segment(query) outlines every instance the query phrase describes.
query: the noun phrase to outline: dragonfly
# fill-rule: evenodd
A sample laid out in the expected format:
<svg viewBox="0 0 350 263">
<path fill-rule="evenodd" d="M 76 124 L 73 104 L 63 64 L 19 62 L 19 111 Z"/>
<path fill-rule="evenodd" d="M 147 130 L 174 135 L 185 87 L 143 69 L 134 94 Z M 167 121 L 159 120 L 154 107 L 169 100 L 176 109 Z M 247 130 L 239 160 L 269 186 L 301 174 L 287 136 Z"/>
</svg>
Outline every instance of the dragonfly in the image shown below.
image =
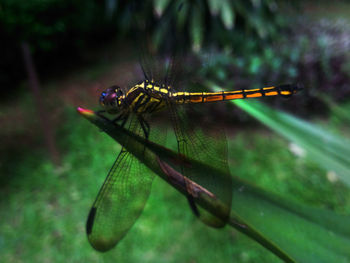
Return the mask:
<svg viewBox="0 0 350 263">
<path fill-rule="evenodd" d="M 114 120 L 133 132 L 149 139 L 153 128 L 148 120 L 158 112 L 167 112 L 173 127 L 177 142 L 179 154 L 208 162 L 225 172 L 228 176 L 223 179 L 213 178 L 203 181 L 184 164 L 180 169 L 182 174 L 215 194 L 227 205 L 226 215 L 228 220 L 230 214 L 232 195 L 232 183 L 227 162 L 227 147 L 225 139 L 216 134 L 209 138 L 207 134 L 203 134 L 203 129 L 196 128 L 194 124 L 189 122 L 185 112 L 179 109 L 180 106 L 212 103 L 232 100 L 275 96 L 290 97 L 301 89 L 300 85 L 292 84 L 240 90 L 213 92 L 193 92 L 179 91 L 168 82 L 158 82 L 144 71 L 145 79 L 129 88 L 122 88 L 118 86 L 113 86 L 102 92 L 99 101 L 105 112 L 116 116 Z M 124 148 L 122 148 L 105 181 L 89 213 L 86 228 L 89 241 L 94 248 L 100 251 L 106 251 L 114 247 L 125 235 L 140 215 L 149 196 L 153 177 L 144 165 Z M 206 224 L 213 227 L 221 227 L 226 224 L 225 220 L 219 219 L 205 211 L 198 208 L 191 197 L 191 189 L 188 189 L 188 198 L 190 206 L 196 216 Z"/>
<path fill-rule="evenodd" d="M 226 176 L 218 178 L 214 175 L 208 175 L 202 176 L 191 169 L 191 165 L 179 163 L 177 168 L 179 173 L 212 193 L 225 204 L 224 217 L 218 218 L 196 205 L 190 184 L 187 189 L 187 198 L 191 209 L 198 218 L 208 226 L 219 228 L 225 226 L 230 217 L 232 197 L 232 183 L 227 158 L 227 144 L 225 136 L 221 128 L 204 118 L 196 119 L 191 115 L 197 107 L 206 106 L 212 103 L 232 100 L 278 96 L 289 97 L 297 93 L 303 87 L 298 84 L 290 84 L 250 89 L 214 92 L 194 92 L 187 89 L 187 82 L 182 80 L 184 75 L 181 57 L 171 55 L 162 59 L 156 59 L 149 54 L 141 56 L 140 63 L 143 75 L 139 81 L 127 87 L 114 85 L 102 92 L 98 101 L 103 109 L 99 114 L 108 114 L 113 116 L 113 121 L 130 131 L 149 140 L 163 144 L 165 136 L 156 127 L 160 119 L 166 119 L 167 126 L 171 126 L 172 133 L 176 139 L 179 156 L 184 156 L 203 163 L 208 163 Z M 143 163 L 127 151 L 126 147 L 122 147 L 101 188 L 90 210 L 86 225 L 88 239 L 93 248 L 99 251 L 107 251 L 114 247 L 127 233 L 134 224 L 141 214 L 149 196 L 154 176 Z"/>
</svg>

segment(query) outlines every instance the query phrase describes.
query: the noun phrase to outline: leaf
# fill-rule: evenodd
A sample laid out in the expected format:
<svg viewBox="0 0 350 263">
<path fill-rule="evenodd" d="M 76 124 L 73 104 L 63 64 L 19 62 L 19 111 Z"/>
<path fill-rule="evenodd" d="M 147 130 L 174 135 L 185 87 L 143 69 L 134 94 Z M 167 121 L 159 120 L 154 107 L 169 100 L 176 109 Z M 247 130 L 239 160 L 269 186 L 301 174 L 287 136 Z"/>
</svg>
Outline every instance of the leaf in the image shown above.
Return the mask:
<svg viewBox="0 0 350 263">
<path fill-rule="evenodd" d="M 153 0 L 154 11 L 157 16 L 160 17 L 163 15 L 164 10 L 168 7 L 169 3 L 170 0 Z"/>
<path fill-rule="evenodd" d="M 233 175 L 233 201 L 229 223 L 239 231 L 246 234 L 286 262 L 303 262 L 307 263 L 318 262 L 350 262 L 350 231 L 349 216 L 338 215 L 331 211 L 313 208 L 290 201 L 265 191 Z M 97 115 L 92 111 L 78 108 L 78 112 L 122 145 L 124 141 L 128 141 L 128 151 L 133 154 L 151 170 L 184 195 L 188 194 L 186 188 L 186 178 L 172 168 L 178 161 L 184 161 L 203 174 L 214 173 L 218 176 L 222 176 L 220 172 L 209 165 L 190 160 L 183 156 L 179 157 L 177 153 L 140 137 L 115 124 L 106 118 Z M 195 200 L 197 204 L 219 218 L 222 218 L 222 202 L 208 193 L 208 191 L 193 181 L 193 188 L 198 195 Z"/>
<path fill-rule="evenodd" d="M 198 52 L 201 48 L 202 43 L 203 39 L 203 23 L 202 19 L 201 10 L 196 8 L 193 8 L 192 10 L 192 14 L 190 26 L 191 37 L 192 43 L 192 47 L 195 52 Z"/>
<path fill-rule="evenodd" d="M 335 172 L 338 177 L 346 184 L 350 187 L 350 141 L 342 136 L 333 134 L 324 128 L 306 121 L 302 120 L 291 115 L 280 111 L 276 111 L 261 103 L 254 101 L 234 101 L 233 103 L 284 137 L 293 142 L 306 151 L 307 157 L 311 159 L 327 171 Z"/>
<path fill-rule="evenodd" d="M 225 0 L 223 0 L 221 6 L 221 18 L 226 28 L 227 29 L 229 30 L 233 28 L 234 24 L 235 15 L 234 10 L 231 5 L 229 1 Z"/>
<path fill-rule="evenodd" d="M 177 29 L 179 32 L 183 32 L 185 31 L 184 27 L 186 24 L 186 22 L 189 18 L 188 14 L 189 12 L 189 8 L 190 8 L 188 4 L 183 4 L 179 10 L 178 8 L 177 14 L 176 25 Z"/>
<path fill-rule="evenodd" d="M 219 8 L 220 10 L 221 4 L 222 2 L 219 0 L 208 0 L 208 4 L 210 12 L 213 16 L 216 16 L 219 12 Z"/>
<path fill-rule="evenodd" d="M 276 196 L 258 189 L 247 184 L 240 184 L 236 180 L 236 186 L 233 193 L 233 200 L 232 211 L 239 215 L 242 221 L 249 224 L 249 225 L 291 258 L 295 262 L 303 262 L 307 263 L 318 262 L 350 262 L 350 229 L 349 224 L 350 216 L 344 216 L 338 215 L 330 211 L 313 208 L 305 206 L 285 200 L 281 196 Z"/>
</svg>

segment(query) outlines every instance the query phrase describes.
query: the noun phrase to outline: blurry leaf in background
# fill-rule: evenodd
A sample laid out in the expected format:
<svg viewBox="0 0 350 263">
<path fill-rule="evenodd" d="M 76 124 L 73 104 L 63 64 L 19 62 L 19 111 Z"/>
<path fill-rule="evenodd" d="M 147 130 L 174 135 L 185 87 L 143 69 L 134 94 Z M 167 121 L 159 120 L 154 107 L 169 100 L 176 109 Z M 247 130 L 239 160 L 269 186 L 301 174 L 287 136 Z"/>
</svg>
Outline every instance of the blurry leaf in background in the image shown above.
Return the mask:
<svg viewBox="0 0 350 263">
<path fill-rule="evenodd" d="M 234 101 L 236 105 L 284 137 L 293 142 L 306 151 L 306 156 L 311 159 L 327 171 L 332 171 L 346 184 L 350 187 L 350 140 L 339 135 L 332 134 L 331 132 L 327 131 L 325 127 L 321 127 L 302 120 L 283 112 L 274 110 L 258 102 Z"/>
<path fill-rule="evenodd" d="M 19 42 L 23 40 L 27 41 L 33 49 L 34 59 L 37 63 L 39 73 L 51 69 L 47 66 L 48 62 L 51 67 L 59 65 L 63 58 L 78 58 L 88 53 L 87 49 L 116 38 L 122 41 L 134 40 L 135 35 L 146 33 L 138 26 L 146 22 L 151 25 L 153 38 L 156 47 L 174 36 L 171 23 L 174 21 L 176 29 L 183 36 L 182 43 L 187 47 L 191 47 L 197 51 L 204 44 L 213 44 L 217 46 L 234 48 L 238 51 L 247 47 L 243 44 L 247 37 L 260 41 L 273 38 L 276 32 L 284 27 L 280 22 L 277 1 L 271 0 L 259 1 L 259 4 L 242 0 L 233 2 L 212 0 L 198 1 L 169 0 L 165 1 L 123 1 L 111 0 L 100 2 L 92 0 L 81 1 L 53 0 L 34 0 L 25 2 L 18 0 L 3 0 L 0 6 L 0 21 L 2 25 L 0 32 L 3 37 L 3 47 L 6 51 L 6 56 L 1 60 L 0 68 L 8 73 L 0 76 L 0 82 L 1 86 L 12 84 L 14 79 L 21 79 L 23 72 L 20 66 L 20 59 L 16 54 Z M 256 20 L 263 23 L 263 28 L 278 28 L 261 35 L 261 26 L 255 22 Z M 166 24 L 163 18 L 169 22 Z M 11 74 L 16 77 L 10 78 Z"/>
</svg>

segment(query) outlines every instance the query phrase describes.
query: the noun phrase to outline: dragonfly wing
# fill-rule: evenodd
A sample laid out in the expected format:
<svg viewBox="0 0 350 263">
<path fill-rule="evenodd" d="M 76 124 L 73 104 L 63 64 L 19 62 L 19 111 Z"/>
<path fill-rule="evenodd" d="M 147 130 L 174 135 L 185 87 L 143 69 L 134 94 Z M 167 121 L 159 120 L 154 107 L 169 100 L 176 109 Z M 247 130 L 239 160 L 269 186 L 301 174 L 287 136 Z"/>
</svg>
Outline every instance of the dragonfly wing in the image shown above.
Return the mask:
<svg viewBox="0 0 350 263">
<path fill-rule="evenodd" d="M 141 214 L 150 193 L 153 176 L 151 172 L 139 161 L 123 148 L 111 169 L 92 207 L 89 214 L 86 227 L 89 243 L 96 249 L 100 251 L 107 251 L 116 245 L 125 235 Z"/>
<path fill-rule="evenodd" d="M 144 208 L 146 202 L 149 196 L 154 175 L 146 166 L 124 148 L 122 148 L 121 152 L 110 170 L 104 183 L 90 211 L 87 222 L 86 227 L 89 243 L 96 249 L 100 251 L 107 251 L 116 245 L 126 234 L 141 214 Z M 132 117 L 129 125 L 129 129 L 139 134 L 143 133 L 136 118 Z"/>
<path fill-rule="evenodd" d="M 220 127 L 213 132 L 209 128 L 214 124 L 206 124 L 205 120 L 201 120 L 201 126 L 194 124 L 199 121 L 191 121 L 185 108 L 181 107 L 177 107 L 169 102 L 170 113 L 172 116 L 175 134 L 178 141 L 178 149 L 180 153 L 190 158 L 200 162 L 205 163 L 210 165 L 221 173 L 215 174 L 209 174 L 205 171 L 201 170 L 197 167 L 194 169 L 188 165 L 183 165 L 181 168 L 183 175 L 205 188 L 212 193 L 226 205 L 225 218 L 218 218 L 205 210 L 194 205 L 194 201 L 190 192 L 188 197 L 191 207 L 195 214 L 201 221 L 210 226 L 215 227 L 223 227 L 229 218 L 231 209 L 232 195 L 232 182 L 227 161 L 227 144 L 225 134 Z M 206 127 L 211 132 L 206 132 L 206 130 L 200 127 Z"/>
</svg>

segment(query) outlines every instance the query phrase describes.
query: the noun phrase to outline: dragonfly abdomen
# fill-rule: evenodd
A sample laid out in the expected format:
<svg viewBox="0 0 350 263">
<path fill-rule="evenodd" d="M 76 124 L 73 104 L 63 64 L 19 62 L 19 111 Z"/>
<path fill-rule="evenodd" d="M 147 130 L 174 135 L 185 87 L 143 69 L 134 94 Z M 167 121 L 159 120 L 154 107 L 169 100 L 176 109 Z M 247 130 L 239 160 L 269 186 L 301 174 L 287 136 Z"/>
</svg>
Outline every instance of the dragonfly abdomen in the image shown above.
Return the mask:
<svg viewBox="0 0 350 263">
<path fill-rule="evenodd" d="M 258 89 L 253 89 L 232 91 L 210 92 L 179 92 L 171 94 L 171 96 L 176 102 L 176 104 L 201 103 L 213 102 L 230 100 L 250 98 L 255 98 L 269 96 L 278 96 L 289 97 L 296 93 L 302 88 L 298 85 L 285 85 L 266 87 Z"/>
</svg>

